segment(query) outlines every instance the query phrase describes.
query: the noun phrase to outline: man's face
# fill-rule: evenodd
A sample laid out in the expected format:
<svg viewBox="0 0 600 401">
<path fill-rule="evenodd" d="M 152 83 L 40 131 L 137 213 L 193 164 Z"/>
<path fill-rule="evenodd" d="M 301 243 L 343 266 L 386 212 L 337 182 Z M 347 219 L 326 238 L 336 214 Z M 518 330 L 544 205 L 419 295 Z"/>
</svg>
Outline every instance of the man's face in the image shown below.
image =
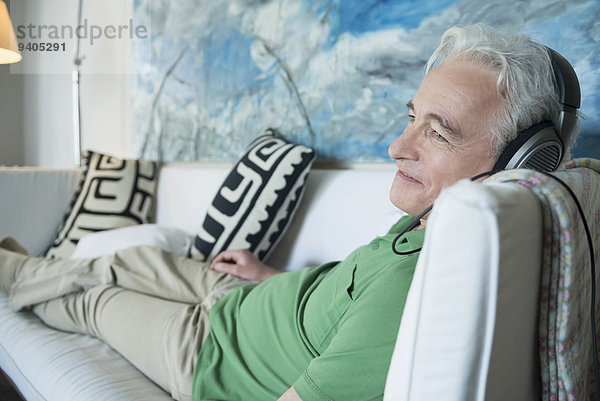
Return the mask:
<svg viewBox="0 0 600 401">
<path fill-rule="evenodd" d="M 427 74 L 413 99 L 407 103 L 410 120 L 404 132 L 390 145 L 389 154 L 396 162 L 398 171 L 394 178 L 390 194 L 390 198 L 393 204 L 411 215 L 416 216 L 434 202 L 443 188 L 447 187 L 464 178 L 468 178 L 492 169 L 496 161 L 490 155 L 492 139 L 490 128 L 502 106 L 502 102 L 496 91 L 497 72 L 466 61 L 447 61 L 432 70 Z"/>
</svg>

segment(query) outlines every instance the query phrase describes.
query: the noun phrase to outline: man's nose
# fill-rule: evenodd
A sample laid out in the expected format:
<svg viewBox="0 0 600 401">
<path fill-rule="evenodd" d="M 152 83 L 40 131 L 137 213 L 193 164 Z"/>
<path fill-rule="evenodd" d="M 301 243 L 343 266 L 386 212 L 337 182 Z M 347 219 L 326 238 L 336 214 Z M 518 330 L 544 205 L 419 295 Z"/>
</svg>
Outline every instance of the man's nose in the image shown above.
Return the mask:
<svg viewBox="0 0 600 401">
<path fill-rule="evenodd" d="M 410 159 L 414 160 L 418 159 L 418 153 L 417 134 L 416 129 L 413 129 L 409 124 L 402 134 L 395 139 L 389 147 L 388 152 L 391 158 L 396 160 L 401 159 Z"/>
</svg>

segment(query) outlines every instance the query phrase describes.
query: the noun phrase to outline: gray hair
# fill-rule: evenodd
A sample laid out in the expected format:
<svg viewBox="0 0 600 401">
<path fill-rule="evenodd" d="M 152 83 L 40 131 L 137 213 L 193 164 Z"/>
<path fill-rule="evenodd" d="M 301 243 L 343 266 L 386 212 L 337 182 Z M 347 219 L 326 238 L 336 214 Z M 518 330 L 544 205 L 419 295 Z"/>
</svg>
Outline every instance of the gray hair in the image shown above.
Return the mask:
<svg viewBox="0 0 600 401">
<path fill-rule="evenodd" d="M 440 45 L 433 53 L 426 65 L 426 73 L 447 60 L 471 61 L 490 67 L 499 72 L 496 86 L 498 94 L 506 106 L 498 110 L 496 118 L 497 123 L 490 127 L 492 136 L 491 156 L 497 159 L 507 144 L 518 136 L 518 132 L 542 121 L 550 121 L 559 126 L 558 118 L 561 109 L 550 56 L 546 47 L 533 41 L 526 35 L 511 31 L 502 31 L 482 24 L 465 27 L 452 27 L 443 34 Z M 577 135 L 579 127 L 577 126 L 569 144 L 564 144 L 567 154 Z"/>
</svg>

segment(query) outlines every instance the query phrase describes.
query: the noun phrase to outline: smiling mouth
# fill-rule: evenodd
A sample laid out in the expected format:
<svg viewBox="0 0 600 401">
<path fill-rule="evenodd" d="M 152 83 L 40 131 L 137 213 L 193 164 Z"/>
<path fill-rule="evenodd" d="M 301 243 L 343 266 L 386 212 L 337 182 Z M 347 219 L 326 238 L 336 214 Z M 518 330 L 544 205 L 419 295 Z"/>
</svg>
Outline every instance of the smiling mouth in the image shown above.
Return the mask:
<svg viewBox="0 0 600 401">
<path fill-rule="evenodd" d="M 401 178 L 410 182 L 421 183 L 418 180 L 406 173 L 401 170 L 398 170 L 397 175 Z"/>
</svg>

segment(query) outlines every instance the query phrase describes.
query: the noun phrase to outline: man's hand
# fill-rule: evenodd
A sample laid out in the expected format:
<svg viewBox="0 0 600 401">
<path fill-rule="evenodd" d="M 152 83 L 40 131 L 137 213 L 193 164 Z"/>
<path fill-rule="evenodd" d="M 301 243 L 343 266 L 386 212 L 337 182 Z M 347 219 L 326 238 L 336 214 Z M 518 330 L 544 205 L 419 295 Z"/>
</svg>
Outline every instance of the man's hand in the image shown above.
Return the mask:
<svg viewBox="0 0 600 401">
<path fill-rule="evenodd" d="M 213 259 L 210 268 L 216 271 L 227 273 L 248 280 L 261 282 L 281 272 L 267 266 L 261 262 L 250 252 L 246 250 L 228 250 L 222 252 Z"/>
</svg>

